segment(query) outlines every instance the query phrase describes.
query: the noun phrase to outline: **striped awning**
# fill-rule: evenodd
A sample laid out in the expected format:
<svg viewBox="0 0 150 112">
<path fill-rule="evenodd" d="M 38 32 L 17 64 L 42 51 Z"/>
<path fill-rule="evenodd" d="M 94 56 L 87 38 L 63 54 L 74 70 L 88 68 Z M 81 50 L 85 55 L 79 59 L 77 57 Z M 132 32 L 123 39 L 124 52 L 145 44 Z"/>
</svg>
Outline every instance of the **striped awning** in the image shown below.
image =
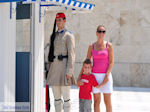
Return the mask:
<svg viewBox="0 0 150 112">
<path fill-rule="evenodd" d="M 19 2 L 23 0 L 0 0 L 0 3 L 13 2 Z"/>
<path fill-rule="evenodd" d="M 93 4 L 84 2 L 73 0 L 0 0 L 0 3 L 5 2 L 20 2 L 27 3 L 42 2 L 48 2 L 54 4 L 55 2 L 55 4 L 67 7 L 75 8 L 76 9 L 80 9 L 93 10 L 93 8 L 96 6 Z"/>
<path fill-rule="evenodd" d="M 94 4 L 83 2 L 78 1 L 74 0 L 23 0 L 23 3 L 38 2 L 47 2 L 51 3 L 55 4 L 53 3 L 67 7 L 75 8 L 76 9 L 80 9 L 93 10 L 93 8 L 96 6 Z"/>
</svg>

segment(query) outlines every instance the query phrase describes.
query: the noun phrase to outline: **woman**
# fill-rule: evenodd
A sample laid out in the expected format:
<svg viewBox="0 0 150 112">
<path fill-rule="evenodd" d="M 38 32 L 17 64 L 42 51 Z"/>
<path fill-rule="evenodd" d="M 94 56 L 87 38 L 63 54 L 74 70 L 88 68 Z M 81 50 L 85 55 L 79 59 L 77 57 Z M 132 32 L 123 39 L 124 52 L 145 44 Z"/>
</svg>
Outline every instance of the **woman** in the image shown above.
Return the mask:
<svg viewBox="0 0 150 112">
<path fill-rule="evenodd" d="M 100 24 L 97 28 L 96 34 L 97 36 L 97 40 L 96 42 L 89 46 L 87 55 L 87 59 L 93 59 L 93 63 L 92 72 L 100 86 L 99 87 L 101 88 L 93 88 L 92 93 L 93 91 L 94 97 L 94 112 L 100 112 L 101 92 L 104 96 L 104 100 L 106 108 L 106 112 L 112 112 L 111 94 L 113 90 L 113 82 L 111 72 L 114 64 L 114 60 L 113 47 L 111 43 L 104 40 L 104 39 L 106 32 L 106 28 Z M 78 85 L 82 85 L 83 84 L 80 80 L 83 70 L 81 70 L 80 74 L 79 74 L 77 83 Z"/>
</svg>

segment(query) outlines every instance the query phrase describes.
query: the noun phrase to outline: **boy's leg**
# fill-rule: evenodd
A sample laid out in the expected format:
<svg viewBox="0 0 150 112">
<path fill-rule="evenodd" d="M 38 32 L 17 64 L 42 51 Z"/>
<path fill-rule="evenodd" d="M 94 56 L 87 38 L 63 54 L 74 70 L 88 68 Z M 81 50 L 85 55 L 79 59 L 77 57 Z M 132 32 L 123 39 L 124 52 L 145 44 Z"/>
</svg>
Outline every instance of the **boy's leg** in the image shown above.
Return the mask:
<svg viewBox="0 0 150 112">
<path fill-rule="evenodd" d="M 70 86 L 63 86 L 62 85 L 61 90 L 63 96 L 64 102 L 63 108 L 64 106 L 64 112 L 70 112 L 71 107 L 70 100 Z"/>
<path fill-rule="evenodd" d="M 62 106 L 61 92 L 61 86 L 52 86 L 52 88 L 54 99 L 55 111 L 58 112 L 62 112 L 63 104 Z"/>
<path fill-rule="evenodd" d="M 85 100 L 84 107 L 84 112 L 92 112 L 91 106 L 92 102 L 92 100 Z"/>
<path fill-rule="evenodd" d="M 79 99 L 79 112 L 84 112 L 84 106 L 85 100 L 83 99 Z"/>
</svg>

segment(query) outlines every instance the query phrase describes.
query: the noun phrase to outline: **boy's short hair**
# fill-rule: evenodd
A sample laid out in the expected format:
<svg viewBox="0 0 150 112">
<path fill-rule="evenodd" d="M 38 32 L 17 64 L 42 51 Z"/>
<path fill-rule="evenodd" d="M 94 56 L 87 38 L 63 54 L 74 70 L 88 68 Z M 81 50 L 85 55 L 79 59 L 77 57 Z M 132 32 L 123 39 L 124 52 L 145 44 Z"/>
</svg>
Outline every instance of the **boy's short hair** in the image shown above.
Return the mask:
<svg viewBox="0 0 150 112">
<path fill-rule="evenodd" d="M 91 60 L 89 59 L 85 59 L 83 63 L 83 65 L 86 64 L 90 64 L 91 66 Z"/>
</svg>

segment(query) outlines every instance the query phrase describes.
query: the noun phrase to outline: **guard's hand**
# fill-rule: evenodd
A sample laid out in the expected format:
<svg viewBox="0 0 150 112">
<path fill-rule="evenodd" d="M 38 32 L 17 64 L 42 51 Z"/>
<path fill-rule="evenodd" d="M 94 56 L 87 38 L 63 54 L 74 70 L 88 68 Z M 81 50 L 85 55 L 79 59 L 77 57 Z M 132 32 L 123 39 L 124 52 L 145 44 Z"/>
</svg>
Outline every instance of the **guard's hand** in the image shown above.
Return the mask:
<svg viewBox="0 0 150 112">
<path fill-rule="evenodd" d="M 70 75 L 66 75 L 66 78 L 69 79 L 72 77 Z"/>
</svg>

